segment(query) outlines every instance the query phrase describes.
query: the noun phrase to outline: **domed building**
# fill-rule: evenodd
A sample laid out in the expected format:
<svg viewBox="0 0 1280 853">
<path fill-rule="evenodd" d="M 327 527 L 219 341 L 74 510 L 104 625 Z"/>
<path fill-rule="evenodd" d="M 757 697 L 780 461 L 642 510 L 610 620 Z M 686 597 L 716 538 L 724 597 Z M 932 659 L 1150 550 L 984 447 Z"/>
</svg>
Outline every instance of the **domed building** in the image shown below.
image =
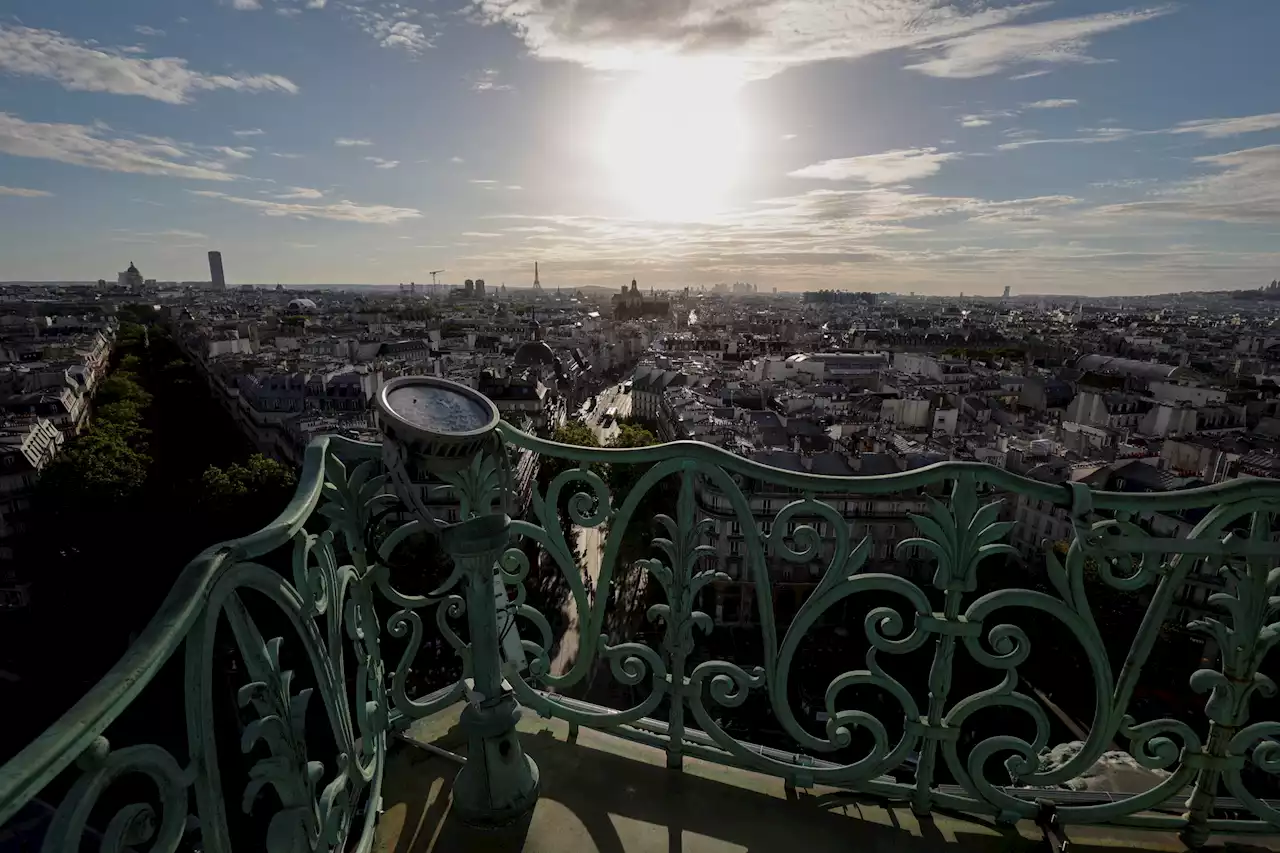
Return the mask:
<svg viewBox="0 0 1280 853">
<path fill-rule="evenodd" d="M 318 306 L 313 300 L 305 298 L 296 298 L 289 301 L 287 308 L 290 310 L 304 312 L 313 312 L 318 310 Z"/>
<path fill-rule="evenodd" d="M 513 367 L 520 368 L 534 366 L 543 366 L 554 367 L 556 363 L 556 357 L 552 349 L 545 341 L 535 340 L 522 343 L 516 350 L 513 359 Z"/>
</svg>

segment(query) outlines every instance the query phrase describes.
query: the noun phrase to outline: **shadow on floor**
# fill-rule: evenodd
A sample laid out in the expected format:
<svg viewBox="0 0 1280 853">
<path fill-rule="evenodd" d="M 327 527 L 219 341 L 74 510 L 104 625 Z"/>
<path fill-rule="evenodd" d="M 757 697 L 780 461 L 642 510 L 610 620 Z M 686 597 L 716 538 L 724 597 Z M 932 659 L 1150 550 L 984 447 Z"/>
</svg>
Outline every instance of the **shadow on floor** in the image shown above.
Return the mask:
<svg viewBox="0 0 1280 853">
<path fill-rule="evenodd" d="M 858 851 L 862 853 L 929 853 L 940 850 L 1015 853 L 1049 850 L 1043 841 L 1026 838 L 1016 830 L 969 819 L 917 819 L 904 809 L 894 809 L 847 794 L 789 792 L 786 798 L 693 774 L 678 772 L 626 755 L 563 740 L 546 730 L 523 738 L 525 750 L 539 765 L 542 788 L 537 810 L 517 823 L 498 830 L 473 830 L 450 818 L 448 807 L 457 764 L 410 747 L 401 747 L 389 762 L 384 793 L 387 810 L 380 825 L 378 853 L 416 853 L 465 851 L 477 853 L 590 853 L 716 853 L 732 851 Z M 1170 849 L 1171 835 L 1152 845 L 1154 837 L 1109 830 L 1100 842 L 1070 831 L 1072 853 L 1114 853 L 1118 848 Z M 1242 851 L 1256 848 L 1229 846 L 1226 850 Z"/>
</svg>

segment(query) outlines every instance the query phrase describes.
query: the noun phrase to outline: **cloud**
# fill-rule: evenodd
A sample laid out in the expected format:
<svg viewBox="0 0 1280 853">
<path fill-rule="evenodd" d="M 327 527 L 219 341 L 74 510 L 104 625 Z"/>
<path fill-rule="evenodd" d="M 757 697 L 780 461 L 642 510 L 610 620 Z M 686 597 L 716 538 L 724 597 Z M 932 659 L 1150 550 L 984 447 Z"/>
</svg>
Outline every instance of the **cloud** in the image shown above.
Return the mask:
<svg viewBox="0 0 1280 853">
<path fill-rule="evenodd" d="M 468 232 L 462 232 L 461 236 L 465 237 L 482 238 L 494 238 L 502 236 L 500 233 L 490 232 L 466 231 Z"/>
<path fill-rule="evenodd" d="M 1272 113 L 1241 117 L 1220 119 L 1209 119 L 1181 122 L 1167 132 L 1178 134 L 1194 133 L 1210 138 L 1224 138 L 1242 134 L 1269 130 L 1280 129 L 1280 113 Z"/>
<path fill-rule="evenodd" d="M 936 41 L 921 48 L 922 52 L 937 54 L 930 58 L 906 67 L 934 77 L 957 78 L 973 78 L 995 74 L 1017 65 L 1029 64 L 1100 63 L 1086 53 L 1094 37 L 1117 29 L 1151 20 L 1173 11 L 1173 7 L 1166 7 L 1105 13 L 1033 23 L 992 27 Z"/>
<path fill-rule="evenodd" d="M 306 8 L 311 9 L 321 9 L 325 8 L 327 0 L 307 0 L 306 4 Z"/>
<path fill-rule="evenodd" d="M 1078 105 L 1079 101 L 1076 99 L 1045 99 L 1041 100 L 1022 104 L 1022 107 L 1026 109 L 1053 109 L 1070 107 Z"/>
<path fill-rule="evenodd" d="M 994 119 L 1017 117 L 1018 113 L 1012 110 L 994 110 L 980 113 L 962 115 L 958 120 L 961 125 L 965 127 L 979 127 L 991 125 Z"/>
<path fill-rule="evenodd" d="M 385 2 L 362 4 L 349 0 L 339 3 L 345 17 L 377 41 L 380 46 L 390 49 L 400 49 L 416 54 L 434 46 L 435 33 L 428 35 L 422 24 L 408 20 L 419 16 L 427 20 L 434 19 L 434 14 L 425 14 L 396 2 Z"/>
<path fill-rule="evenodd" d="M 789 141 L 797 138 L 797 134 L 793 133 L 782 134 L 781 139 L 783 141 Z"/>
<path fill-rule="evenodd" d="M 260 0 L 230 0 L 230 6 L 234 9 L 242 11 L 253 11 L 260 10 L 262 7 Z"/>
<path fill-rule="evenodd" d="M 232 135 L 239 137 L 249 137 L 262 135 L 266 132 L 259 128 L 251 128 L 253 129 L 233 130 Z"/>
<path fill-rule="evenodd" d="M 1180 182 L 1141 201 L 1113 205 L 1099 209 L 1101 213 L 1139 214 L 1199 220 L 1280 225 L 1280 145 L 1270 145 L 1220 154 L 1199 157 L 1194 161 L 1214 171 L 1209 175 Z"/>
<path fill-rule="evenodd" d="M 1224 138 L 1249 133 L 1280 129 L 1280 113 L 1273 113 L 1231 118 L 1221 118 L 1184 121 L 1170 128 L 1143 130 L 1116 127 L 1084 128 L 1078 129 L 1081 136 L 1060 138 L 1033 138 L 1030 131 L 1017 131 L 1027 137 L 997 146 L 998 150 L 1011 150 L 1040 144 L 1093 144 L 1119 141 L 1135 137 L 1193 133 L 1209 138 Z"/>
<path fill-rule="evenodd" d="M 141 35 L 151 37 L 162 37 L 165 35 L 165 31 L 163 30 L 143 25 L 135 25 L 132 30 Z"/>
<path fill-rule="evenodd" d="M 499 70 L 491 68 L 486 68 L 470 77 L 470 88 L 474 91 L 480 92 L 501 91 L 512 91 L 513 87 L 507 84 L 498 83 Z"/>
<path fill-rule="evenodd" d="M 789 177 L 838 181 L 849 180 L 859 180 L 875 184 L 891 184 L 923 178 L 938 173 L 942 163 L 962 156 L 953 152 L 938 152 L 936 148 L 918 148 L 887 151 L 883 153 L 828 160 L 817 163 L 789 173 Z"/>
<path fill-rule="evenodd" d="M 197 92 L 222 89 L 251 92 L 298 92 L 298 86 L 279 75 L 207 74 L 189 69 L 184 58 L 165 57 L 149 59 L 125 55 L 119 50 L 105 49 L 67 37 L 56 31 L 0 25 L 0 72 L 55 81 L 67 90 L 140 96 L 172 104 L 186 103 Z"/>
<path fill-rule="evenodd" d="M 54 194 L 41 190 L 0 186 L 0 196 L 21 197 L 26 198 L 49 197 Z"/>
<path fill-rule="evenodd" d="M 384 159 L 379 157 L 371 156 L 366 156 L 363 159 L 374 164 L 377 169 L 393 169 L 399 166 L 401 161 Z"/>
<path fill-rule="evenodd" d="M 415 53 L 432 46 L 421 25 L 401 21 L 393 23 L 380 40 L 380 46 L 387 48 L 401 48 Z"/>
<path fill-rule="evenodd" d="M 456 164 L 461 164 L 465 162 L 464 158 L 456 155 L 450 158 L 450 162 Z"/>
<path fill-rule="evenodd" d="M 296 187 L 290 187 L 286 192 L 273 195 L 274 198 L 280 200 L 315 200 L 323 197 L 323 192 L 312 188 Z"/>
<path fill-rule="evenodd" d="M 1008 22 L 1018 16 L 1049 5 L 1037 2 L 991 9 L 984 3 L 942 4 L 935 0 L 717 0 L 653 0 L 649 2 L 625 2 L 545 0 L 471 0 L 482 21 L 509 26 L 538 58 L 570 61 L 601 70 L 635 70 L 678 59 L 713 55 L 747 76 L 767 76 L 791 66 L 827 60 L 855 58 L 889 50 L 918 46 Z"/>
<path fill-rule="evenodd" d="M 109 129 L 101 125 L 90 126 L 73 124 L 28 122 L 11 114 L 0 112 L 0 152 L 16 156 L 43 159 L 108 171 L 214 181 L 231 181 L 240 177 L 225 171 L 221 164 L 194 159 L 208 154 L 208 149 L 163 138 L 149 137 L 130 138 L 105 135 Z"/>
<path fill-rule="evenodd" d="M 336 138 L 333 144 L 338 147 L 356 147 L 371 146 L 374 144 L 371 140 L 363 139 L 341 138 Z"/>
<path fill-rule="evenodd" d="M 113 229 L 124 236 L 115 239 L 126 242 L 153 242 L 153 240 L 144 238 L 171 238 L 200 240 L 207 239 L 207 234 L 187 230 L 173 229 L 161 231 L 135 231 L 128 229 Z"/>
<path fill-rule="evenodd" d="M 280 217 L 290 217 L 305 220 L 321 219 L 368 224 L 388 225 L 422 217 L 419 210 L 408 208 L 401 208 L 383 205 L 365 205 L 345 200 L 328 204 L 314 205 L 261 200 L 234 196 L 214 191 L 195 190 L 190 192 L 194 195 L 206 198 L 217 199 L 260 210 L 265 216 Z"/>
<path fill-rule="evenodd" d="M 492 185 L 498 183 L 496 180 L 486 179 L 471 179 L 470 183 L 474 184 L 485 185 Z"/>
<path fill-rule="evenodd" d="M 523 187 L 520 185 L 507 185 L 506 188 L 509 191 L 522 191 Z"/>
<path fill-rule="evenodd" d="M 241 160 L 250 159 L 256 150 L 253 147 L 243 146 L 236 148 L 225 146 L 214 146 L 211 150 L 231 159 Z"/>
<path fill-rule="evenodd" d="M 1087 135 L 1075 137 L 1049 138 L 1021 138 L 1014 141 L 998 145 L 996 150 L 1005 151 L 1043 144 L 1093 144 L 1114 142 L 1139 136 L 1163 133 L 1166 131 L 1140 131 L 1127 128 L 1110 127 L 1082 128 L 1079 132 Z"/>
</svg>

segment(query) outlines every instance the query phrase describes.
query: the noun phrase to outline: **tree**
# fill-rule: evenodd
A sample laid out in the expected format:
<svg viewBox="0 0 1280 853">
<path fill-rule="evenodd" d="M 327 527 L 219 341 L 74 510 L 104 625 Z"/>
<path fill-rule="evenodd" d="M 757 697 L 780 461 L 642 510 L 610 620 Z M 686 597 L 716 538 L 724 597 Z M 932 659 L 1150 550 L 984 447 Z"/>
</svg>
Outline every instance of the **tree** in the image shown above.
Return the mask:
<svg viewBox="0 0 1280 853">
<path fill-rule="evenodd" d="M 559 443 L 583 447 L 596 448 L 600 447 L 599 441 L 591 428 L 581 420 L 574 419 L 557 428 L 552 438 Z M 553 479 L 564 471 L 577 466 L 572 460 L 549 457 L 541 457 L 539 464 L 539 485 L 544 491 Z"/>
<path fill-rule="evenodd" d="M 212 503 L 225 506 L 248 497 L 261 498 L 265 492 L 273 501 L 277 501 L 281 493 L 291 492 L 296 483 L 296 476 L 293 470 L 282 463 L 260 454 L 253 454 L 244 465 L 234 463 L 226 468 L 210 465 L 204 472 L 201 479 L 202 498 Z"/>
<path fill-rule="evenodd" d="M 118 371 L 100 383 L 94 400 L 99 407 L 118 402 L 128 402 L 144 408 L 151 403 L 152 397 L 135 379 L 133 374 L 123 371 Z"/>
<path fill-rule="evenodd" d="M 146 454 L 130 447 L 120 432 L 113 429 L 95 429 L 74 441 L 43 470 L 36 489 L 36 504 L 45 511 L 65 518 L 79 516 L 83 513 L 94 515 L 102 510 L 133 498 L 145 484 L 151 459 Z"/>
<path fill-rule="evenodd" d="M 97 410 L 93 429 L 100 433 L 108 432 L 138 450 L 144 449 L 140 442 L 151 432 L 142 426 L 144 407 L 135 402 L 124 400 L 100 406 Z"/>
</svg>

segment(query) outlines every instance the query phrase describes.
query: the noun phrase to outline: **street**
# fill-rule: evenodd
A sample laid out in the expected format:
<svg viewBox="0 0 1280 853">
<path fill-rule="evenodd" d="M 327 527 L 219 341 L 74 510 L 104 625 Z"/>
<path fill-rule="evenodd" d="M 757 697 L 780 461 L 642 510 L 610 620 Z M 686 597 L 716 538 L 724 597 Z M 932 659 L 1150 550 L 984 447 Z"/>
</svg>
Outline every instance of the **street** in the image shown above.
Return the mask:
<svg viewBox="0 0 1280 853">
<path fill-rule="evenodd" d="M 607 388 L 598 395 L 596 405 L 584 418 L 584 422 L 592 429 L 601 445 L 606 445 L 618 432 L 616 418 L 607 426 L 602 423 L 605 414 L 611 408 L 617 408 L 617 418 L 626 418 L 631 412 L 631 394 L 622 392 L 621 384 Z M 583 554 L 584 583 L 587 587 L 589 601 L 594 602 L 599 579 L 605 543 L 605 537 L 602 528 L 575 528 L 578 538 L 578 544 Z M 567 619 L 567 626 L 557 654 L 552 662 L 551 671 L 553 675 L 560 675 L 572 668 L 579 646 L 580 616 L 571 596 L 564 606 L 564 613 Z"/>
</svg>

